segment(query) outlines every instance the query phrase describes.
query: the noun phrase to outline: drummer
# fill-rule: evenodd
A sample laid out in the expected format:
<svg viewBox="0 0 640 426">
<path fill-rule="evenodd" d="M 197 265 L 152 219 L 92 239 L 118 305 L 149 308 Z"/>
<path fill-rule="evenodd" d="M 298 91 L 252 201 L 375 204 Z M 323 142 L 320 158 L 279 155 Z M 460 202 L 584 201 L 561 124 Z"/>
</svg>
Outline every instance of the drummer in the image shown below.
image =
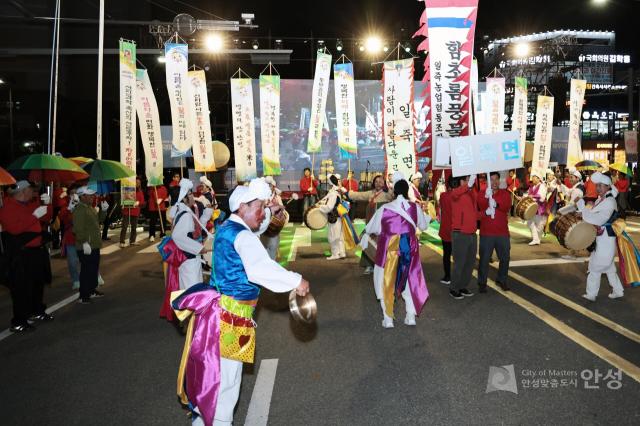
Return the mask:
<svg viewBox="0 0 640 426">
<path fill-rule="evenodd" d="M 546 203 L 547 188 L 545 184 L 541 179 L 541 174 L 536 170 L 531 171 L 531 184 L 528 190 L 527 197 L 533 198 L 538 203 L 538 208 L 535 216 L 527 222 L 531 232 L 532 240 L 529 244 L 531 246 L 536 245 L 540 245 L 545 225 L 547 220 Z"/>
<path fill-rule="evenodd" d="M 596 171 L 590 178 L 595 186 L 598 197 L 592 209 L 585 208 L 585 200 L 578 200 L 577 207 L 584 221 L 597 227 L 597 235 L 595 243 L 595 249 L 590 255 L 586 288 L 586 292 L 582 297 L 594 303 L 598 294 L 602 273 L 606 274 L 612 290 L 608 297 L 614 299 L 623 297 L 624 291 L 616 270 L 615 257 L 617 248 L 616 237 L 611 225 L 617 217 L 617 206 L 616 199 L 617 191 L 612 185 L 611 177 Z"/>
<path fill-rule="evenodd" d="M 322 213 L 328 216 L 328 236 L 327 236 L 331 251 L 331 256 L 327 257 L 327 260 L 333 260 L 345 258 L 346 254 L 342 230 L 342 222 L 338 216 L 337 210 L 337 206 L 341 199 L 342 192 L 340 182 L 340 175 L 336 174 L 332 174 L 329 178 L 331 186 L 330 190 L 324 198 L 318 202 L 318 207 Z"/>
<path fill-rule="evenodd" d="M 280 233 L 272 237 L 268 236 L 263 233 L 260 237 L 260 239 L 271 259 L 276 261 L 280 240 Z M 271 176 L 266 176 L 264 180 L 269 185 L 271 192 L 271 197 L 270 204 L 274 206 L 279 206 L 279 209 L 285 211 L 281 197 L 281 190 L 277 188 L 275 179 Z M 264 220 L 271 220 L 270 215 Z M 286 215 L 286 221 L 288 221 L 288 215 Z"/>
</svg>

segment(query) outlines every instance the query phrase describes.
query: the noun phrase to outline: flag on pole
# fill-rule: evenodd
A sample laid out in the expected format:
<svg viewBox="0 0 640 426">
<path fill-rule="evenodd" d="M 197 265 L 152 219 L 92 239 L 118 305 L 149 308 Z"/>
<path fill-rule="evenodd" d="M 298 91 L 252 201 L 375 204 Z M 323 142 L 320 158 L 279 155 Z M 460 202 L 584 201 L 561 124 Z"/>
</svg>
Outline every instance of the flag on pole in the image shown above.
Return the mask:
<svg viewBox="0 0 640 426">
<path fill-rule="evenodd" d="M 332 56 L 318 51 L 317 56 L 315 74 L 312 95 L 312 100 L 310 120 L 308 142 L 307 151 L 313 153 L 321 151 L 322 134 L 325 118 L 325 111 L 328 93 L 330 78 Z"/>
<path fill-rule="evenodd" d="M 280 75 L 260 75 L 259 83 L 260 93 L 260 110 L 261 140 L 263 171 L 263 175 L 281 175 L 281 170 L 279 152 L 280 110 Z"/>
<path fill-rule="evenodd" d="M 334 64 L 334 81 L 336 113 L 338 144 L 340 152 L 342 158 L 348 159 L 357 157 L 357 144 L 356 111 L 353 63 L 344 63 Z"/>
<path fill-rule="evenodd" d="M 136 149 L 136 116 L 135 111 L 136 89 L 136 46 L 134 42 L 126 41 L 121 39 L 119 43 L 120 101 L 120 161 L 126 166 L 132 170 L 136 171 L 136 160 L 137 156 Z M 135 203 L 135 191 L 136 185 L 135 176 L 121 180 L 121 204 L 129 207 Z"/>
<path fill-rule="evenodd" d="M 195 171 L 200 172 L 210 172 L 216 170 L 215 165 L 212 140 L 206 78 L 203 70 L 188 71 L 189 90 L 191 111 L 190 112 L 191 127 L 194 135 L 192 142 L 192 150 L 193 154 Z"/>
<path fill-rule="evenodd" d="M 584 160 L 581 147 L 580 124 L 586 86 L 586 80 L 572 79 L 570 85 L 570 105 L 569 134 L 567 156 L 567 166 L 572 167 L 577 163 Z"/>
<path fill-rule="evenodd" d="M 255 137 L 255 123 L 253 101 L 252 80 L 249 78 L 231 78 L 231 90 L 233 125 L 234 151 L 236 174 L 236 180 L 239 182 L 244 182 L 257 177 L 256 164 Z"/>
<path fill-rule="evenodd" d="M 513 110 L 512 119 L 512 130 L 516 130 L 520 132 L 520 152 L 524 153 L 526 144 L 527 124 L 527 108 L 528 102 L 527 97 L 528 83 L 526 78 L 522 77 L 515 77 L 515 89 Z M 524 154 L 522 158 L 524 160 Z"/>
<path fill-rule="evenodd" d="M 172 127 L 173 134 L 172 141 L 172 157 L 182 157 L 187 155 L 192 145 L 192 122 L 189 116 L 191 109 L 189 105 L 188 62 L 188 44 L 165 43 L 165 67 L 167 88 L 171 107 Z"/>
<path fill-rule="evenodd" d="M 504 132 L 505 96 L 505 78 L 500 77 L 498 78 L 486 78 L 486 96 L 487 106 L 483 108 L 487 117 L 486 122 L 487 129 L 486 133 L 490 134 Z"/>
<path fill-rule="evenodd" d="M 163 173 L 163 157 L 161 133 L 159 114 L 155 97 L 147 71 L 144 69 L 138 69 L 136 73 L 136 110 L 139 121 L 141 137 L 145 155 L 145 172 L 148 183 L 148 185 L 153 186 L 162 185 L 164 180 Z"/>
<path fill-rule="evenodd" d="M 551 151 L 552 132 L 554 104 L 554 98 L 550 96 L 539 95 L 537 101 L 535 132 L 532 166 L 531 165 L 532 173 L 537 172 L 541 176 L 546 176 L 546 170 L 549 166 Z"/>
</svg>

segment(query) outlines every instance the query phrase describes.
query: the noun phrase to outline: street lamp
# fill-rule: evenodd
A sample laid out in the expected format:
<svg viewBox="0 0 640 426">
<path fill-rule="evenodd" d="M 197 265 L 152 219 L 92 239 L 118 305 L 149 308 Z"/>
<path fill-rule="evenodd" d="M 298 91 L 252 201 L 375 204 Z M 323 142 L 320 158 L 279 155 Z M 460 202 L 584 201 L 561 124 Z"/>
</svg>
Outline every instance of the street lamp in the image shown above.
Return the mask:
<svg viewBox="0 0 640 426">
<path fill-rule="evenodd" d="M 527 43 L 517 43 L 514 48 L 515 52 L 514 52 L 516 57 L 523 58 L 528 56 L 530 52 L 530 45 Z"/>
<path fill-rule="evenodd" d="M 592 0 L 592 3 L 597 6 L 603 6 L 609 1 L 607 0 Z"/>
<path fill-rule="evenodd" d="M 219 53 L 223 49 L 224 45 L 224 41 L 222 37 L 218 34 L 211 34 L 206 37 L 205 42 L 206 47 L 210 52 L 215 53 Z"/>
</svg>

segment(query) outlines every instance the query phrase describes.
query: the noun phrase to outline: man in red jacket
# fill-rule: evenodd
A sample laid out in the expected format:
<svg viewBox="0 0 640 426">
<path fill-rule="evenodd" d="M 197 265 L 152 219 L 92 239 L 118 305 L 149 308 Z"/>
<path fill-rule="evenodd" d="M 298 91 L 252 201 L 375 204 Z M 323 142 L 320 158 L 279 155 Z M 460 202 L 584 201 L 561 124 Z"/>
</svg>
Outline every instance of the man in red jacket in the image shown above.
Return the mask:
<svg viewBox="0 0 640 426">
<path fill-rule="evenodd" d="M 164 235 L 167 227 L 166 220 L 166 212 L 169 199 L 167 188 L 163 185 L 156 186 L 148 186 L 148 200 L 149 222 L 149 238 L 150 242 L 154 242 L 156 229 L 158 221 L 159 219 L 161 224 L 160 235 L 161 239 Z"/>
<path fill-rule="evenodd" d="M 441 193 L 439 201 L 440 217 L 440 222 L 439 235 L 441 239 L 443 248 L 443 261 L 444 277 L 439 281 L 442 283 L 449 286 L 451 282 L 451 266 L 452 244 L 452 209 L 451 190 L 453 178 L 449 176 L 446 186 L 446 192 Z"/>
<path fill-rule="evenodd" d="M 318 197 L 317 189 L 319 182 L 313 175 L 310 168 L 304 168 L 304 176 L 300 180 L 299 184 L 300 186 L 300 190 L 303 194 L 304 199 L 303 206 L 303 213 L 310 207 L 314 205 L 317 201 L 317 195 Z"/>
<path fill-rule="evenodd" d="M 490 189 L 484 194 L 480 194 L 477 198 L 477 204 L 480 217 L 480 243 L 479 247 L 480 255 L 478 271 L 479 293 L 486 293 L 486 284 L 490 259 L 495 248 L 499 261 L 499 270 L 496 282 L 505 291 L 510 290 L 506 283 L 510 258 L 510 237 L 508 225 L 508 216 L 511 206 L 511 195 L 506 189 L 499 189 L 500 179 L 500 174 L 493 171 L 490 175 Z"/>
<path fill-rule="evenodd" d="M 136 241 L 137 231 L 137 224 L 141 209 L 145 204 L 144 194 L 141 187 L 141 181 L 138 177 L 136 180 L 136 200 L 133 207 L 122 207 L 122 227 L 120 235 L 120 247 L 123 248 L 127 245 L 125 243 L 126 237 L 127 229 L 131 224 L 131 230 L 129 242 L 131 246 L 138 245 Z"/>
<path fill-rule="evenodd" d="M 458 299 L 474 296 L 467 288 L 473 271 L 477 250 L 477 226 L 478 216 L 476 198 L 476 194 L 473 189 L 475 181 L 475 175 L 455 178 L 453 182 L 453 188 L 451 192 L 452 208 L 452 251 L 455 267 L 453 272 L 450 293 L 451 297 Z"/>
<path fill-rule="evenodd" d="M 46 306 L 43 301 L 44 284 L 50 279 L 50 261 L 48 252 L 44 246 L 42 236 L 43 227 L 51 220 L 52 214 L 51 200 L 47 194 L 43 194 L 38 201 L 34 196 L 38 195 L 27 181 L 22 180 L 16 183 L 15 189 L 11 191 L 12 196 L 6 199 L 3 206 L 0 210 L 0 227 L 4 235 L 5 250 L 9 260 L 7 274 L 13 306 L 13 314 L 10 331 L 15 332 L 21 332 L 33 330 L 32 323 L 37 320 L 42 321 L 49 321 L 54 318 L 45 312 Z"/>
</svg>

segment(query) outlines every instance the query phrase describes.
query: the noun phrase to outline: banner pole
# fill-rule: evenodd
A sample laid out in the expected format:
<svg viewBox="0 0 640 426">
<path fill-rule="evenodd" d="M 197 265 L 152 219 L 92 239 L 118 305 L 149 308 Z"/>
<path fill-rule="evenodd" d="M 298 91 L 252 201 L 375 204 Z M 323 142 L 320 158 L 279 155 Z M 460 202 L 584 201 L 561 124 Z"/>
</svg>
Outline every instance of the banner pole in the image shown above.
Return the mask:
<svg viewBox="0 0 640 426">
<path fill-rule="evenodd" d="M 182 179 L 184 177 L 183 170 L 183 157 L 180 157 L 180 173 Z"/>
<path fill-rule="evenodd" d="M 158 214 L 160 222 L 161 230 L 163 235 L 165 234 L 164 223 L 163 224 L 162 214 L 160 208 L 160 203 L 157 202 L 158 200 L 157 186 L 153 186 L 155 195 L 156 203 L 156 204 L 158 208 Z"/>
<path fill-rule="evenodd" d="M 97 129 L 96 152 L 96 158 L 101 160 L 102 156 L 102 96 L 103 74 L 103 62 L 104 40 L 104 0 L 100 0 L 99 29 L 98 65 L 98 79 L 97 108 Z"/>
</svg>

